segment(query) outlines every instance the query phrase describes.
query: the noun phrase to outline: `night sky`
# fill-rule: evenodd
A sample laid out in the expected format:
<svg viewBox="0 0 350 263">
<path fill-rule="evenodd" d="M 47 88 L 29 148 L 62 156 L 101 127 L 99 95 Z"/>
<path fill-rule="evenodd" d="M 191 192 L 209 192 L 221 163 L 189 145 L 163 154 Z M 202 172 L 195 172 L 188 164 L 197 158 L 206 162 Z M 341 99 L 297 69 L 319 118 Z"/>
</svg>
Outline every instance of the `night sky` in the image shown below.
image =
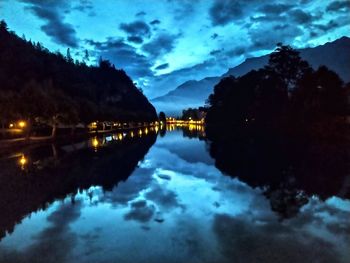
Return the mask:
<svg viewBox="0 0 350 263">
<path fill-rule="evenodd" d="M 346 36 L 350 36 L 350 1 L 314 0 L 285 1 L 265 0 L 144 0 L 0 0 L 0 19 L 4 19 L 10 28 L 20 36 L 24 35 L 28 39 L 40 42 L 51 51 L 60 50 L 64 55 L 68 46 L 74 58 L 81 59 L 86 49 L 90 52 L 89 64 L 96 64 L 100 56 L 110 60 L 118 68 L 123 68 L 144 91 L 149 98 L 160 96 L 187 80 L 220 75 L 246 58 L 269 53 L 279 41 L 299 48 L 319 45 Z"/>
</svg>

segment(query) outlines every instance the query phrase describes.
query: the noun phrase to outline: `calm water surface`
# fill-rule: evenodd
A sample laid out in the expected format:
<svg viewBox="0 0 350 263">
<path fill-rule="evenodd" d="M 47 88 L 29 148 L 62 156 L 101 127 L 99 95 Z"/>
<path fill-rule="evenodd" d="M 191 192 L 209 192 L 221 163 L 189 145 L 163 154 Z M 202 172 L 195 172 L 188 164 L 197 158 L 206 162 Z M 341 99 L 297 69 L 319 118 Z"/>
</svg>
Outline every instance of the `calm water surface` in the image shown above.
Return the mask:
<svg viewBox="0 0 350 263">
<path fill-rule="evenodd" d="M 0 262 L 143 262 L 335 262 L 350 263 L 350 201 L 339 195 L 322 200 L 316 195 L 308 195 L 291 218 L 284 219 L 271 208 L 271 198 L 266 197 L 264 186 L 254 188 L 235 177 L 222 174 L 215 166 L 215 161 L 210 157 L 201 130 L 199 138 L 180 129 L 176 129 L 157 136 L 154 131 L 143 130 L 125 134 L 119 134 L 68 145 L 46 145 L 1 154 L 0 163 L 0 207 L 1 211 L 0 228 Z"/>
</svg>

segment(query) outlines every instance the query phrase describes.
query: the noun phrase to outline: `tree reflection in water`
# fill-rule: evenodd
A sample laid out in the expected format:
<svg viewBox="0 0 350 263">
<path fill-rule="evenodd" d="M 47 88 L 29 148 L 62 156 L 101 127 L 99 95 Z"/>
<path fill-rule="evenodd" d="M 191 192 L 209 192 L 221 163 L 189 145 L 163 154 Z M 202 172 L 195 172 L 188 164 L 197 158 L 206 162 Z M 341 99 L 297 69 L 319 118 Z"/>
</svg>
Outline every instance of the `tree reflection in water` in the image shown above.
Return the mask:
<svg viewBox="0 0 350 263">
<path fill-rule="evenodd" d="M 74 203 L 74 197 L 78 192 L 93 186 L 100 186 L 105 190 L 110 190 L 122 180 L 126 180 L 156 140 L 156 133 L 153 127 L 151 131 L 147 130 L 147 135 L 134 137 L 134 131 L 93 138 L 89 140 L 72 144 L 32 146 L 22 149 L 22 153 L 8 153 L 0 158 L 0 210 L 2 215 L 7 215 L 0 217 L 0 241 L 8 233 L 13 232 L 15 226 L 27 215 L 40 209 L 44 209 L 57 199 L 63 199 L 70 194 Z"/>
<path fill-rule="evenodd" d="M 168 126 L 165 137 L 158 136 L 156 144 L 148 151 L 149 147 L 154 143 L 156 130 L 143 131 L 140 138 L 138 129 L 131 132 L 92 138 L 87 141 L 69 145 L 43 146 L 21 150 L 9 159 L 2 158 L 0 164 L 5 172 L 1 174 L 1 209 L 4 216 L 0 219 L 2 235 L 7 231 L 15 230 L 0 241 L 0 262 L 203 262 L 342 262 L 348 263 L 349 225 L 348 220 L 350 211 L 349 200 L 338 198 L 330 195 L 346 196 L 348 188 L 339 189 L 336 176 L 332 177 L 336 183 L 324 187 L 328 192 L 323 192 L 322 183 L 330 183 L 322 178 L 302 177 L 303 166 L 297 161 L 308 156 L 305 152 L 301 157 L 288 159 L 289 150 L 296 154 L 300 146 L 296 147 L 292 144 L 284 144 L 285 140 L 271 140 L 254 137 L 242 137 L 226 141 L 222 134 L 214 140 L 211 133 L 207 142 L 202 128 Z M 28 161 L 22 171 L 20 162 L 23 154 Z M 209 157 L 206 147 L 214 152 L 215 160 Z M 223 175 L 214 165 L 215 161 L 218 168 L 236 178 Z M 323 203 L 314 193 L 327 200 Z M 343 173 L 338 175 L 340 181 L 345 178 Z M 304 174 L 315 171 L 310 168 Z"/>
<path fill-rule="evenodd" d="M 206 137 L 205 132 L 204 125 L 190 124 L 169 124 L 168 123 L 167 128 L 168 131 L 181 130 L 183 134 L 183 137 L 188 138 L 197 138 L 200 140 L 204 140 Z"/>
<path fill-rule="evenodd" d="M 330 141 L 320 138 L 288 138 L 273 134 L 258 134 L 253 131 L 245 130 L 245 133 L 238 133 L 232 130 L 209 128 L 207 132 L 207 143 L 210 154 L 215 160 L 215 166 L 225 174 L 235 177 L 253 187 L 260 187 L 265 189 L 264 194 L 270 199 L 271 209 L 279 214 L 281 219 L 294 217 L 298 213 L 300 208 L 308 202 L 308 196 L 317 195 L 323 200 L 333 196 L 350 198 L 350 185 L 345 183 L 349 178 L 349 162 L 348 158 L 349 140 L 336 138 Z"/>
</svg>

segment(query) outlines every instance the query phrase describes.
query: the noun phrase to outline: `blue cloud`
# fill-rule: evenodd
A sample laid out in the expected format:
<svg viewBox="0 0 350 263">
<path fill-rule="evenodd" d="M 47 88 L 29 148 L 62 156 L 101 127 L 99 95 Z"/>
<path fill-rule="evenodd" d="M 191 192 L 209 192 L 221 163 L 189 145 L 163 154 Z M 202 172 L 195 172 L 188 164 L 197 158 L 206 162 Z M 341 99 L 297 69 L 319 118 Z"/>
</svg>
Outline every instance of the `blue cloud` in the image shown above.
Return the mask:
<svg viewBox="0 0 350 263">
<path fill-rule="evenodd" d="M 212 20 L 212 23 L 214 26 L 219 25 L 225 25 L 231 21 L 235 19 L 239 19 L 243 17 L 244 13 L 243 14 L 243 9 L 241 3 L 238 1 L 224 0 L 222 1 L 216 1 L 212 7 L 210 8 L 209 13 Z"/>
<path fill-rule="evenodd" d="M 85 42 L 94 48 L 95 51 L 98 55 L 108 59 L 113 63 L 114 63 L 117 68 L 121 68 L 125 70 L 131 77 L 136 79 L 140 77 L 153 76 L 153 74 L 150 68 L 152 67 L 152 62 L 145 56 L 137 52 L 136 48 L 126 43 L 121 39 L 109 38 L 107 41 L 101 42 L 90 40 L 86 40 Z"/>
<path fill-rule="evenodd" d="M 161 21 L 157 19 L 154 20 L 149 23 L 152 25 L 156 25 L 161 23 Z"/>
<path fill-rule="evenodd" d="M 159 35 L 155 38 L 149 42 L 144 45 L 143 45 L 142 49 L 151 56 L 154 57 L 158 57 L 164 54 L 169 52 L 174 48 L 174 44 L 177 37 L 177 36 L 172 35 L 164 33 Z"/>
<path fill-rule="evenodd" d="M 150 37 L 150 27 L 145 22 L 141 21 L 134 21 L 136 22 L 128 23 L 121 23 L 120 25 L 120 29 L 127 33 L 127 34 L 131 36 L 146 37 Z"/>
<path fill-rule="evenodd" d="M 167 63 L 163 63 L 165 64 L 162 64 L 158 66 L 154 69 L 159 70 L 165 69 L 169 67 L 169 64 Z"/>
<path fill-rule="evenodd" d="M 76 32 L 74 28 L 71 24 L 63 22 L 64 18 L 61 11 L 67 8 L 67 3 L 64 1 L 50 1 L 26 0 L 22 1 L 30 5 L 25 8 L 30 11 L 40 19 L 45 20 L 46 24 L 41 27 L 42 31 L 52 38 L 53 41 L 59 44 L 75 48 L 79 46 L 79 42 L 76 36 Z"/>
<path fill-rule="evenodd" d="M 350 2 L 346 0 L 344 1 L 335 1 L 331 3 L 328 5 L 326 10 L 329 11 L 346 11 L 350 10 Z"/>
</svg>

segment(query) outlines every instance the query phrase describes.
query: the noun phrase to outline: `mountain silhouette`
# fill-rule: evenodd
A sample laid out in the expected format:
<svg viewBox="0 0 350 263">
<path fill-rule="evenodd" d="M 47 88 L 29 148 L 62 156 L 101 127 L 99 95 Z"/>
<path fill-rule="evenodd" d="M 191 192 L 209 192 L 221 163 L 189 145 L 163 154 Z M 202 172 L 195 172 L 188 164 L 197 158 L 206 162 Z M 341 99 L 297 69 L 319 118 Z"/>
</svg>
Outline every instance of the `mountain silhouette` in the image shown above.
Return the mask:
<svg viewBox="0 0 350 263">
<path fill-rule="evenodd" d="M 213 87 L 224 77 L 231 75 L 237 77 L 245 74 L 252 70 L 264 67 L 268 62 L 269 54 L 258 57 L 248 58 L 242 63 L 235 67 L 229 69 L 226 73 L 221 76 L 215 77 L 208 77 L 201 80 L 191 80 L 187 81 L 165 95 L 156 98 L 151 101 L 158 110 L 166 112 L 169 115 L 181 115 L 181 111 L 186 108 L 203 106 L 206 100 L 213 90 Z M 334 71 L 346 82 L 350 82 L 350 38 L 346 37 L 343 37 L 331 42 L 312 48 L 299 49 L 301 57 L 309 62 L 311 66 L 315 69 L 322 65 L 326 65 L 330 69 Z"/>
</svg>

